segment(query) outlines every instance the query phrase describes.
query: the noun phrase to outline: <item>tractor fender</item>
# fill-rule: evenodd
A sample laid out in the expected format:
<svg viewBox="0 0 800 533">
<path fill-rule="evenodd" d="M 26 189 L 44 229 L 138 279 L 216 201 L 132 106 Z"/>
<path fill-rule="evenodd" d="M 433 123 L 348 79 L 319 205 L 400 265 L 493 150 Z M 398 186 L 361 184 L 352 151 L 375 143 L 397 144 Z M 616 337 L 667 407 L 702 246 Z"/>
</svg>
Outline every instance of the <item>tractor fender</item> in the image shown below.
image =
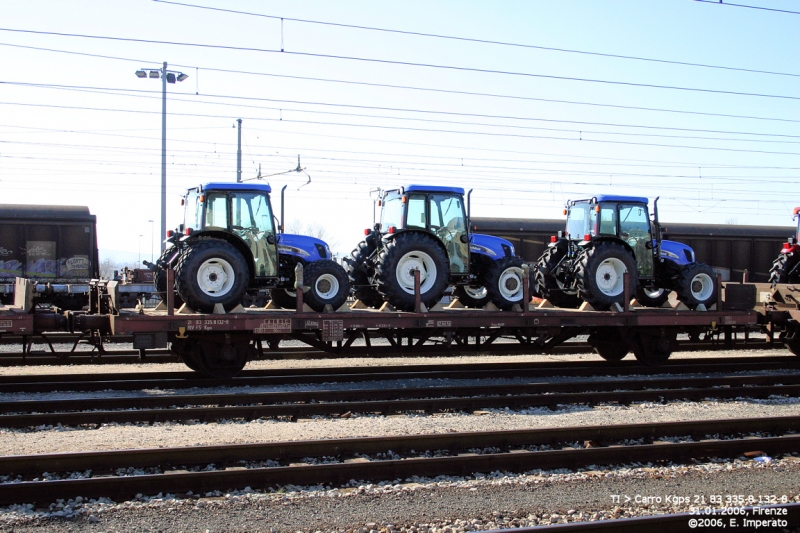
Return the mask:
<svg viewBox="0 0 800 533">
<path fill-rule="evenodd" d="M 309 236 L 283 233 L 277 236 L 278 253 L 281 255 L 287 255 L 294 256 L 308 263 L 324 259 L 331 259 L 330 249 L 326 242 L 320 239 Z"/>
<path fill-rule="evenodd" d="M 661 259 L 669 261 L 679 267 L 682 267 L 696 262 L 695 254 L 692 248 L 682 243 L 668 240 L 662 240 L 659 252 Z"/>
<path fill-rule="evenodd" d="M 470 252 L 473 254 L 483 255 L 488 257 L 494 261 L 500 260 L 504 257 L 515 257 L 515 250 L 513 244 L 508 240 L 498 237 L 482 234 L 472 234 L 470 237 Z"/>
<path fill-rule="evenodd" d="M 254 258 L 252 252 L 247 244 L 239 237 L 229 232 L 212 230 L 206 230 L 202 231 L 193 231 L 190 236 L 181 239 L 183 246 L 190 246 L 195 242 L 204 239 L 214 239 L 226 241 L 235 247 L 241 254 L 248 266 L 250 277 L 250 282 L 254 281 Z"/>
</svg>

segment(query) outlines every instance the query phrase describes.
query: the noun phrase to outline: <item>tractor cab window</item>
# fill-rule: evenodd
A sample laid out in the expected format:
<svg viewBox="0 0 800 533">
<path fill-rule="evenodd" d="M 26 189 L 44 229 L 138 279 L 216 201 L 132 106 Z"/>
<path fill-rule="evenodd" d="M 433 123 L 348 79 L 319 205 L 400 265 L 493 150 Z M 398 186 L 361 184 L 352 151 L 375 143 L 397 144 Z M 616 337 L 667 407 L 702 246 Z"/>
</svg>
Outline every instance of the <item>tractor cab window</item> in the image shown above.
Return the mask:
<svg viewBox="0 0 800 533">
<path fill-rule="evenodd" d="M 462 197 L 442 194 L 429 194 L 430 230 L 438 236 L 444 244 L 448 252 L 451 273 L 459 274 L 468 272 L 469 258 L 469 248 L 467 239 L 462 240 L 462 235 L 466 235 L 465 215 Z"/>
<path fill-rule="evenodd" d="M 426 207 L 425 196 L 414 195 L 408 197 L 407 206 L 406 228 L 412 227 L 425 229 L 427 226 Z"/>
<path fill-rule="evenodd" d="M 612 205 L 601 204 L 600 214 L 599 229 L 600 235 L 610 235 L 617 236 L 617 218 L 616 205 L 612 204 Z"/>
<path fill-rule="evenodd" d="M 205 228 L 213 227 L 217 228 L 228 229 L 228 215 L 227 196 L 224 194 L 214 193 L 206 194 L 205 205 Z"/>
<path fill-rule="evenodd" d="M 273 277 L 278 275 L 277 249 L 274 239 L 272 245 L 268 240 L 269 236 L 274 238 L 273 220 L 269 200 L 266 194 L 259 192 L 237 192 L 230 194 L 231 216 L 231 230 L 247 244 L 254 258 L 255 275 L 259 277 Z"/>
<path fill-rule="evenodd" d="M 201 228 L 202 221 L 201 220 L 202 209 L 199 202 L 199 192 L 195 189 L 188 192 L 184 200 L 184 206 L 185 210 L 184 219 L 184 227 L 194 230 L 202 229 Z"/>
<path fill-rule="evenodd" d="M 619 218 L 620 238 L 626 242 L 633 250 L 637 263 L 640 278 L 653 276 L 653 256 L 646 244 L 651 241 L 652 237 L 650 232 L 649 215 L 646 206 L 639 204 L 619 204 Z"/>
<path fill-rule="evenodd" d="M 384 198 L 381 215 L 381 227 L 383 232 L 388 231 L 390 226 L 394 226 L 399 229 L 402 228 L 403 210 L 403 205 L 399 194 L 395 193 L 391 193 Z"/>
<path fill-rule="evenodd" d="M 583 203 L 579 203 L 570 207 L 568 211 L 567 224 L 567 233 L 570 239 L 582 239 L 585 234 L 593 234 L 594 230 L 594 204 Z"/>
</svg>

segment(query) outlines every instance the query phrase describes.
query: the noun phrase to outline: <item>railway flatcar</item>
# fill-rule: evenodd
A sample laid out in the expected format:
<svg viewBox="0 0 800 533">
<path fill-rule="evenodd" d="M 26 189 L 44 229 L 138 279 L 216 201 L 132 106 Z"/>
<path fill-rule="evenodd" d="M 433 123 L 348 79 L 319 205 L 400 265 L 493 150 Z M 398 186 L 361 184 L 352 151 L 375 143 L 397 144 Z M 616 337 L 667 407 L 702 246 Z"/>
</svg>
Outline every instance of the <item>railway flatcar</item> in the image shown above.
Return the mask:
<svg viewBox="0 0 800 533">
<path fill-rule="evenodd" d="M 683 243 L 694 249 L 697 260 L 712 266 L 716 271 L 721 273 L 723 281 L 740 281 L 746 270 L 749 282 L 768 282 L 773 259 L 779 254 L 784 242 L 797 230 L 790 226 L 760 226 L 727 224 L 721 225 L 699 224 L 662 223 L 664 230 L 663 238 Z M 473 217 L 471 221 L 474 231 L 504 238 L 512 242 L 518 254 L 527 261 L 535 261 L 544 251 L 552 236 L 565 229 L 565 220 L 555 219 L 488 218 Z"/>
<path fill-rule="evenodd" d="M 0 205 L 0 287 L 3 303 L 13 303 L 14 297 L 15 278 L 19 277 L 33 280 L 37 286 L 37 303 L 47 303 L 66 309 L 79 309 L 87 303 L 88 284 L 90 280 L 99 278 L 99 266 L 96 230 L 96 216 L 91 214 L 88 207 L 76 206 Z"/>
</svg>

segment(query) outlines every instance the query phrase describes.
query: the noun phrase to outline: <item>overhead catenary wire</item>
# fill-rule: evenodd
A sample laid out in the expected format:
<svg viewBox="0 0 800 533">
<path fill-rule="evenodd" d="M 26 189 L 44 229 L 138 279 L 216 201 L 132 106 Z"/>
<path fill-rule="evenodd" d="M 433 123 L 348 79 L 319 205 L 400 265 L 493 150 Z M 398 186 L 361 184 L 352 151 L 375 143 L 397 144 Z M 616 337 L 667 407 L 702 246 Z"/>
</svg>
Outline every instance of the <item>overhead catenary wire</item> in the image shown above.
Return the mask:
<svg viewBox="0 0 800 533">
<path fill-rule="evenodd" d="M 555 75 L 460 66 L 384 59 L 319 53 L 313 52 L 283 51 L 275 49 L 189 42 L 147 39 L 44 31 L 14 28 L 0 28 L 0 31 L 39 35 L 76 38 L 166 45 L 249 52 L 281 54 L 356 62 L 382 64 L 431 69 L 437 69 L 485 74 L 588 83 L 653 89 L 728 95 L 733 96 L 791 100 L 795 101 L 800 100 L 800 96 L 761 93 L 657 84 L 653 84 Z"/>
</svg>

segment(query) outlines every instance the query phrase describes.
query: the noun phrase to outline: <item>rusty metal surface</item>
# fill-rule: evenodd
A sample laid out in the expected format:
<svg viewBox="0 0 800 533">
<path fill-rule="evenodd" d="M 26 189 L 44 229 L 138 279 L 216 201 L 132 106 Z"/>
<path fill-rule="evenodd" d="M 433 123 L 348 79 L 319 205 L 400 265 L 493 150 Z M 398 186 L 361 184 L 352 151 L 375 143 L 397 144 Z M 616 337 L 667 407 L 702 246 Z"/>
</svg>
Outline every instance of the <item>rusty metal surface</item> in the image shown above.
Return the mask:
<svg viewBox="0 0 800 533">
<path fill-rule="evenodd" d="M 644 401 L 698 400 L 708 398 L 764 398 L 772 396 L 800 397 L 800 376 L 783 375 L 731 376 L 708 378 L 678 378 L 651 380 L 619 380 L 561 383 L 544 383 L 496 386 L 478 386 L 351 390 L 343 391 L 308 391 L 281 393 L 250 393 L 68 400 L 3 402 L 0 406 L 0 414 L 0 427 L 20 428 L 44 425 L 76 426 L 83 424 L 171 421 L 237 419 L 250 420 L 267 417 L 307 417 L 315 415 L 337 415 L 347 412 L 353 413 L 438 412 L 450 410 L 467 411 L 484 408 L 507 408 L 551 407 L 580 403 L 593 404 L 612 402 L 625 404 Z"/>
<path fill-rule="evenodd" d="M 576 468 L 583 466 L 666 460 L 676 461 L 704 457 L 731 457 L 756 449 L 771 454 L 794 452 L 800 447 L 800 435 L 785 433 L 800 430 L 800 417 L 738 419 L 523 430 L 300 441 L 237 445 L 210 446 L 0 457 L 0 474 L 34 476 L 43 472 L 104 471 L 133 467 L 159 467 L 163 470 L 191 465 L 240 465 L 242 461 L 277 460 L 284 464 L 293 459 L 327 456 L 349 457 L 391 451 L 409 455 L 414 450 L 449 450 L 451 456 L 427 458 L 413 456 L 396 460 L 377 460 L 365 462 L 271 467 L 117 477 L 88 478 L 41 482 L 0 483 L 0 504 L 46 502 L 77 496 L 122 499 L 142 493 L 226 490 L 245 487 L 262 488 L 290 484 L 344 483 L 352 479 L 364 480 L 405 478 L 410 476 L 463 475 L 500 470 L 520 472 L 533 469 Z M 753 438 L 711 439 L 690 442 L 646 444 L 604 447 L 602 443 L 618 443 L 625 439 L 643 439 L 647 442 L 666 437 L 679 436 L 738 435 L 757 432 L 782 436 Z M 598 447 L 540 451 L 529 451 L 526 446 L 547 444 L 583 442 L 588 440 L 600 443 Z M 464 450 L 501 447 L 505 452 L 495 453 L 454 455 Z"/>
</svg>

